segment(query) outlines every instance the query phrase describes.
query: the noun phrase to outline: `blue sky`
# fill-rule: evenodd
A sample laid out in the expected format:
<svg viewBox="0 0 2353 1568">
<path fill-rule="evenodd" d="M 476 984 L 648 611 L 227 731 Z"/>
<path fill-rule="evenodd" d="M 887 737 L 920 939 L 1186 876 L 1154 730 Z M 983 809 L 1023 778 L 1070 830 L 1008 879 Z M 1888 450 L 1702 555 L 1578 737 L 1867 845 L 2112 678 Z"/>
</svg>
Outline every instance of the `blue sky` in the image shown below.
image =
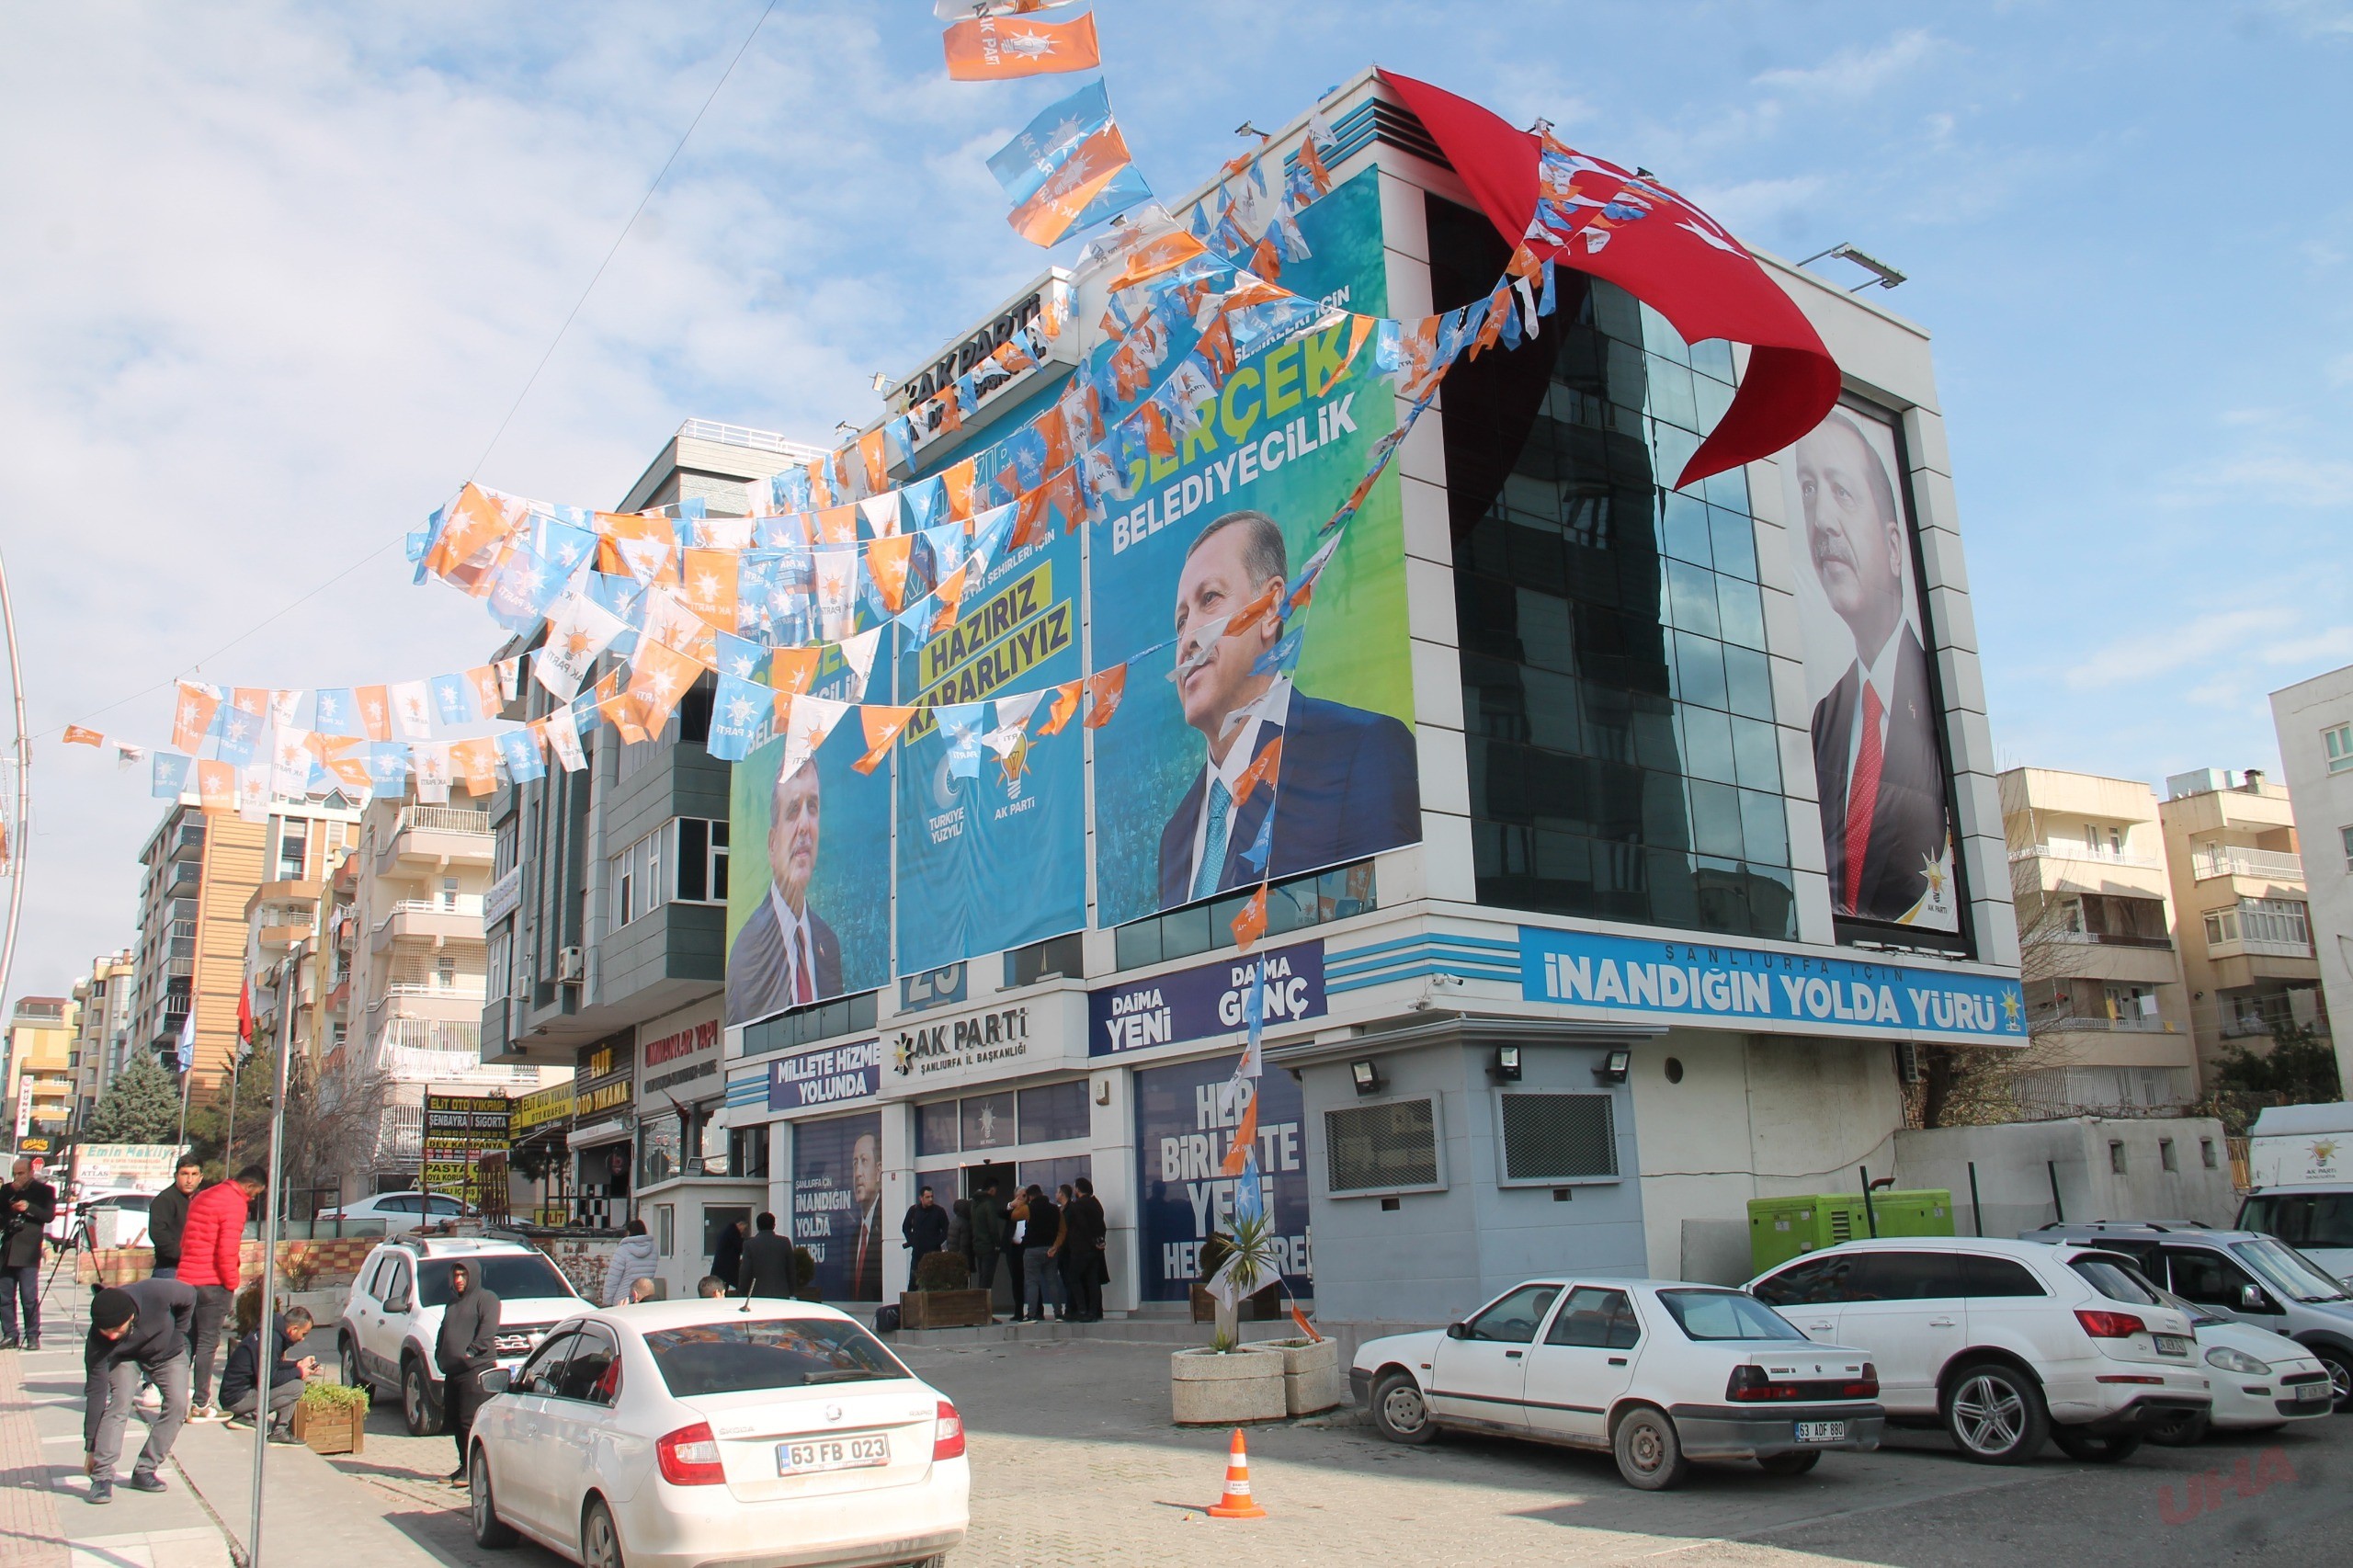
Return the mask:
<svg viewBox="0 0 2353 1568">
<path fill-rule="evenodd" d="M 1112 96 L 1142 167 L 1165 191 L 1188 189 L 1231 152 L 1242 119 L 1277 125 L 1370 60 L 1413 72 L 1677 184 L 1756 245 L 1791 258 L 1848 240 L 1912 275 L 1885 303 L 1933 331 L 2000 758 L 2151 779 L 2188 767 L 2271 764 L 2267 691 L 2353 659 L 2345 546 L 2353 493 L 2353 185 L 2352 4 L 2064 1 L 1933 8 L 1855 5 L 1100 3 Z M 759 10 L 731 5 L 20 6 L 0 24 L 0 188 L 16 243 L 0 251 L 0 426 L 12 432 L 7 550 L 39 729 L 80 720 L 146 743 L 165 733 L 164 683 L 194 665 L 220 683 L 311 687 L 435 674 L 479 659 L 494 639 L 474 605 L 408 582 L 393 541 L 469 474 L 570 306 Z M 871 371 L 903 372 L 1038 271 L 981 160 L 1068 84 L 950 85 L 924 0 L 782 0 L 479 472 L 485 483 L 556 499 L 613 503 L 684 416 L 713 417 L 814 438 L 874 411 Z M 48 741 L 39 753 L 27 939 L 13 991 L 52 992 L 132 934 L 138 848 L 157 817 L 142 779 Z"/>
</svg>

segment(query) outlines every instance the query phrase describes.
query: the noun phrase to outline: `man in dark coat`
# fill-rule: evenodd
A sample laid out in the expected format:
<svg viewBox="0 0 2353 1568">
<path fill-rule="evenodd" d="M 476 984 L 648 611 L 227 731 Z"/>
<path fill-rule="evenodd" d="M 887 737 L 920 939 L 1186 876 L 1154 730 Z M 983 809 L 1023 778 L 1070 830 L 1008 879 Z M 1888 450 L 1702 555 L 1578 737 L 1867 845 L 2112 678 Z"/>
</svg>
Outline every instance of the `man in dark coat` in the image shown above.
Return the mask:
<svg viewBox="0 0 2353 1568">
<path fill-rule="evenodd" d="M 1105 1211 L 1087 1177 L 1074 1179 L 1075 1196 L 1063 1210 L 1063 1240 L 1057 1257 L 1063 1274 L 1070 1317 L 1078 1322 L 1100 1322 L 1102 1315 L 1102 1284 L 1108 1273 L 1108 1225 Z"/>
<path fill-rule="evenodd" d="M 1000 1255 L 1005 1244 L 1006 1229 L 1005 1210 L 999 1196 L 998 1184 L 993 1179 L 983 1182 L 979 1197 L 973 1200 L 971 1240 L 975 1288 L 993 1290 Z"/>
<path fill-rule="evenodd" d="M 452 1298 L 445 1308 L 436 1345 L 436 1360 L 444 1381 L 444 1404 L 456 1447 L 457 1467 L 446 1479 L 452 1485 L 466 1483 L 469 1437 L 474 1415 L 486 1396 L 480 1377 L 496 1364 L 496 1341 L 501 1321 L 500 1299 L 484 1286 L 475 1285 L 472 1266 L 461 1259 L 451 1266 Z"/>
<path fill-rule="evenodd" d="M 156 1278 L 175 1278 L 180 1259 L 183 1236 L 191 1201 L 202 1185 L 201 1165 L 192 1154 L 184 1154 L 177 1165 L 173 1184 L 153 1198 L 149 1212 L 148 1233 L 154 1258 L 152 1273 Z"/>
<path fill-rule="evenodd" d="M 732 1284 L 740 1272 L 748 1221 L 737 1219 L 723 1228 L 715 1248 L 709 1276 Z"/>
<path fill-rule="evenodd" d="M 763 1212 L 756 1217 L 755 1233 L 745 1242 L 735 1278 L 736 1287 L 745 1296 L 790 1300 L 798 1294 L 792 1244 L 777 1232 L 777 1217 L 771 1212 Z"/>
<path fill-rule="evenodd" d="M 163 1402 L 129 1482 L 135 1490 L 159 1493 L 168 1488 L 156 1471 L 169 1454 L 188 1414 L 190 1394 L 188 1347 L 196 1302 L 194 1289 L 172 1278 L 152 1278 L 98 1291 L 91 1305 L 91 1326 L 85 1346 L 85 1448 L 90 1481 L 89 1503 L 110 1504 L 124 1431 L 142 1381 L 154 1383 Z"/>
<path fill-rule="evenodd" d="M 58 1210 L 56 1190 L 35 1176 L 31 1159 L 20 1156 L 13 1162 L 11 1179 L 0 1190 L 0 1349 L 40 1349 L 40 1277 L 45 1230 Z"/>
<path fill-rule="evenodd" d="M 904 1243 L 911 1254 L 909 1265 L 911 1281 L 914 1270 L 923 1258 L 943 1247 L 949 1227 L 949 1212 L 937 1203 L 933 1187 L 926 1186 L 920 1189 L 917 1203 L 909 1207 L 903 1218 L 902 1230 Z"/>
<path fill-rule="evenodd" d="M 772 882 L 766 897 L 742 927 L 728 958 L 725 1017 L 729 1024 L 743 1024 L 841 994 L 844 988 L 839 937 L 807 902 L 820 843 L 820 787 L 815 763 L 811 760 L 788 775 L 780 771 L 774 790 L 767 843 Z"/>
</svg>

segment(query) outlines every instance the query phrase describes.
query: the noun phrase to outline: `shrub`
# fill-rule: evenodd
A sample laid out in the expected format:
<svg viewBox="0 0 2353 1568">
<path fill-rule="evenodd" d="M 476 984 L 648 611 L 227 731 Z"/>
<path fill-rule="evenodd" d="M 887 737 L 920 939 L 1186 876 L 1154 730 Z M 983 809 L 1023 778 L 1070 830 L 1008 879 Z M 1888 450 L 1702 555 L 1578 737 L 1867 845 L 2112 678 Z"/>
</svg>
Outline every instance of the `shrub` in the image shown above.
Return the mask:
<svg viewBox="0 0 2353 1568">
<path fill-rule="evenodd" d="M 929 1254 L 918 1262 L 915 1270 L 913 1289 L 918 1291 L 952 1290 L 965 1289 L 969 1280 L 969 1268 L 966 1259 L 959 1254 L 942 1251 Z"/>
<path fill-rule="evenodd" d="M 369 1390 L 359 1387 L 348 1387 L 327 1380 L 314 1380 L 307 1383 L 298 1403 L 319 1412 L 351 1411 L 363 1419 L 370 1403 Z"/>
</svg>

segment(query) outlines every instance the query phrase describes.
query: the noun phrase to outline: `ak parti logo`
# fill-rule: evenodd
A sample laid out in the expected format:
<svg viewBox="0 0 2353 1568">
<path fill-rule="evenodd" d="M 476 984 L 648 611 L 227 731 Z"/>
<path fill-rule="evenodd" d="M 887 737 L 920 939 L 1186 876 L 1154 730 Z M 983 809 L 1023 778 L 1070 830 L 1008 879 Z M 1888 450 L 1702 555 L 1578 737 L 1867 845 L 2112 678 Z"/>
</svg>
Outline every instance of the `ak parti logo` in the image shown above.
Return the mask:
<svg viewBox="0 0 2353 1568">
<path fill-rule="evenodd" d="M 2276 1485 L 2295 1483 L 2298 1479 L 2284 1449 L 2276 1447 L 2264 1450 L 2252 1460 L 2239 1458 L 2227 1474 L 2219 1468 L 2184 1476 L 2177 1501 L 2174 1485 L 2162 1485 L 2158 1490 L 2158 1514 L 2165 1526 L 2182 1526 L 2222 1507 L 2232 1499 L 2253 1500 Z"/>
</svg>

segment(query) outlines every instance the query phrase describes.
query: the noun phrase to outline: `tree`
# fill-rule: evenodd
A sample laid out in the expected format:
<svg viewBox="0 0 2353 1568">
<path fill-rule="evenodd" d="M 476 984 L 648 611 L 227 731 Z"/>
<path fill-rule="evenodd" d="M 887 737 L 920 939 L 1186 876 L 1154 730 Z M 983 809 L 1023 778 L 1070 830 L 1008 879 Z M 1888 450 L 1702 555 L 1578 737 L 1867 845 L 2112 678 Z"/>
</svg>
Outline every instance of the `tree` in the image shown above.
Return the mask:
<svg viewBox="0 0 2353 1568">
<path fill-rule="evenodd" d="M 85 1130 L 85 1141 L 93 1142 L 168 1144 L 176 1140 L 180 1123 L 181 1102 L 177 1087 L 153 1057 L 143 1052 L 134 1052 L 127 1064 L 116 1074 L 91 1115 Z"/>
<path fill-rule="evenodd" d="M 1993 1124 L 2032 1119 L 2035 1080 L 2064 1070 L 2075 1060 L 2075 1044 L 2054 1017 L 2029 1017 L 2026 1048 L 1922 1045 L 1917 1050 L 1920 1080 L 1907 1097 L 1910 1121 L 1920 1128 Z M 2056 895 L 2040 894 L 2013 905 L 2021 944 L 2021 983 L 2064 983 L 2082 942 L 2067 926 L 2065 901 Z"/>
<path fill-rule="evenodd" d="M 2259 1055 L 2234 1042 L 2218 1053 L 2216 1078 L 2218 1086 L 2229 1090 L 2283 1096 L 2286 1104 L 2328 1103 L 2341 1096 L 2336 1051 L 2310 1028 L 2283 1022 L 2275 1026 L 2272 1049 Z"/>
</svg>

